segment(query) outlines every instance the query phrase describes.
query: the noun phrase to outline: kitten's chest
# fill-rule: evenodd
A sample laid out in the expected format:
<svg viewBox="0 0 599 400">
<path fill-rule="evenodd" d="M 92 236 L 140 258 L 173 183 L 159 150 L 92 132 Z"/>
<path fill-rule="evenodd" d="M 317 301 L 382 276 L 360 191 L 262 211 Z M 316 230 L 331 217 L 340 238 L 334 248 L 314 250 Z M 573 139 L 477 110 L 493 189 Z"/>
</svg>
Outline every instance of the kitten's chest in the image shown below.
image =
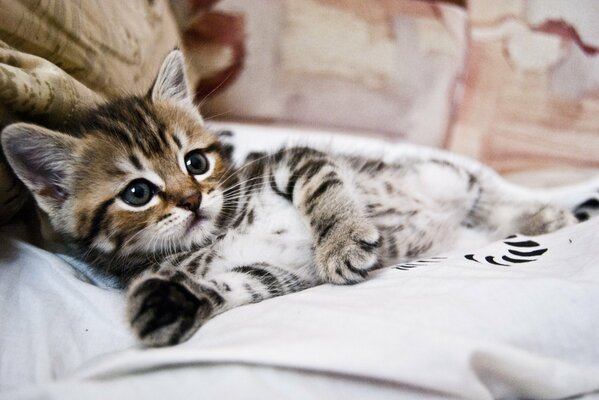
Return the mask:
<svg viewBox="0 0 599 400">
<path fill-rule="evenodd" d="M 262 195 L 251 198 L 245 205 L 233 225 L 215 247 L 217 255 L 210 269 L 228 268 L 232 265 L 246 265 L 263 262 L 278 266 L 299 269 L 310 266 L 313 262 L 312 241 L 311 232 L 294 206 L 287 200 L 269 191 L 265 191 Z"/>
</svg>

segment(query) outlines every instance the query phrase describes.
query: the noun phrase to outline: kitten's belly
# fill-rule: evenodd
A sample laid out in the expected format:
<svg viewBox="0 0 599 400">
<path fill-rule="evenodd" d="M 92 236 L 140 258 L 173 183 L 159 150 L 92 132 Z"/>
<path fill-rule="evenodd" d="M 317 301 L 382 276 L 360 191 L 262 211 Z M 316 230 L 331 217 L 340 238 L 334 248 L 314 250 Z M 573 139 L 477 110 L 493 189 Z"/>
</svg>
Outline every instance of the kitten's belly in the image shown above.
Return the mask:
<svg viewBox="0 0 599 400">
<path fill-rule="evenodd" d="M 220 242 L 217 248 L 218 257 L 212 262 L 210 275 L 217 274 L 233 265 L 237 266 L 250 265 L 256 263 L 266 263 L 286 269 L 306 278 L 312 277 L 316 279 L 313 265 L 312 236 L 308 227 L 295 207 L 287 200 L 273 193 L 266 193 L 251 200 L 248 211 L 253 210 L 253 220 L 250 224 L 247 218 L 238 228 L 230 230 Z"/>
</svg>

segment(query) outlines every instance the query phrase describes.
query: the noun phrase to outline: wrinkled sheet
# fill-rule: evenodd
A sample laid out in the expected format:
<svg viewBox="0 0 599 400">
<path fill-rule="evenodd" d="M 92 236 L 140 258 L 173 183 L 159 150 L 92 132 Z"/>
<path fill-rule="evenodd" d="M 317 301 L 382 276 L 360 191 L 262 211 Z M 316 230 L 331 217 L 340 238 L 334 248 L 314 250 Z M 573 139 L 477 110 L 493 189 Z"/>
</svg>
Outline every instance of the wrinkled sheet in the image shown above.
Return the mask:
<svg viewBox="0 0 599 400">
<path fill-rule="evenodd" d="M 56 256 L 2 234 L 0 242 L 0 399 L 39 399 L 176 398 L 190 395 L 208 398 L 341 398 L 354 399 L 375 398 L 555 398 L 599 393 L 599 218 L 551 234 L 532 238 L 519 236 L 469 251 L 456 252 L 378 271 L 366 283 L 345 287 L 327 285 L 231 310 L 209 321 L 190 341 L 175 347 L 159 349 L 140 349 L 127 329 L 123 313 L 124 299 L 118 292 L 99 288 L 79 279 L 71 267 Z M 531 253 L 527 256 L 515 256 L 513 252 Z"/>
</svg>

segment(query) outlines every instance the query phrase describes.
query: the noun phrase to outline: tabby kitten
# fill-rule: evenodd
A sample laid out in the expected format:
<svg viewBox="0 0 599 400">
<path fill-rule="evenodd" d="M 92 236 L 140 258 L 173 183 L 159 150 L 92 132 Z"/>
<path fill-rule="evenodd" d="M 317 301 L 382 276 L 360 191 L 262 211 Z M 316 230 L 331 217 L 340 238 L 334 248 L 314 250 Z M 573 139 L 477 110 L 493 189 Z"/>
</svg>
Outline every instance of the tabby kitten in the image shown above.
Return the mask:
<svg viewBox="0 0 599 400">
<path fill-rule="evenodd" d="M 476 232 L 485 242 L 511 233 L 542 234 L 576 222 L 571 210 L 576 205 L 567 198 L 558 206 L 532 193 L 509 185 L 491 171 L 474 162 L 454 161 L 450 155 L 438 152 L 434 157 L 408 153 L 393 163 L 329 154 L 307 147 L 288 147 L 272 154 L 254 154 L 239 168 L 232 166 L 229 147 L 207 130 L 190 98 L 180 52 L 174 51 L 167 57 L 149 94 L 129 97 L 110 102 L 86 113 L 75 127 L 63 133 L 24 123 L 10 125 L 1 133 L 4 152 L 16 174 L 27 185 L 48 220 L 63 251 L 87 264 L 91 270 L 128 287 L 128 317 L 133 329 L 142 342 L 151 346 L 172 345 L 188 339 L 206 320 L 229 309 L 324 283 L 349 284 L 363 281 L 372 269 L 450 249 L 464 234 Z M 596 208 L 596 200 L 577 210 L 580 217 Z M 577 198 L 588 193 L 586 188 Z"/>
</svg>

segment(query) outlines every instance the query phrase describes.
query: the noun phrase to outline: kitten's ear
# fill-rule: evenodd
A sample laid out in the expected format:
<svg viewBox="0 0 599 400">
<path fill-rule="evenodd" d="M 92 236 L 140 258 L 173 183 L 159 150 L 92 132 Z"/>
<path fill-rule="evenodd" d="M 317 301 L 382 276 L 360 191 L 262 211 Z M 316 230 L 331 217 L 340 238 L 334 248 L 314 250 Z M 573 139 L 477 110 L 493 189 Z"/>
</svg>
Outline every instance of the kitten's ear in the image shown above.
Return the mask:
<svg viewBox="0 0 599 400">
<path fill-rule="evenodd" d="M 169 100 L 188 105 L 192 104 L 191 98 L 186 76 L 183 56 L 180 50 L 173 50 L 166 57 L 161 66 L 160 70 L 151 90 L 150 94 L 153 101 L 160 100 Z"/>
<path fill-rule="evenodd" d="M 60 207 L 69 194 L 66 180 L 72 170 L 72 159 L 78 140 L 70 136 L 31 124 L 23 123 L 11 124 L 3 130 L 1 135 L 2 145 L 6 158 L 19 179 L 30 189 L 41 208 L 48 212 L 55 208 Z"/>
</svg>

